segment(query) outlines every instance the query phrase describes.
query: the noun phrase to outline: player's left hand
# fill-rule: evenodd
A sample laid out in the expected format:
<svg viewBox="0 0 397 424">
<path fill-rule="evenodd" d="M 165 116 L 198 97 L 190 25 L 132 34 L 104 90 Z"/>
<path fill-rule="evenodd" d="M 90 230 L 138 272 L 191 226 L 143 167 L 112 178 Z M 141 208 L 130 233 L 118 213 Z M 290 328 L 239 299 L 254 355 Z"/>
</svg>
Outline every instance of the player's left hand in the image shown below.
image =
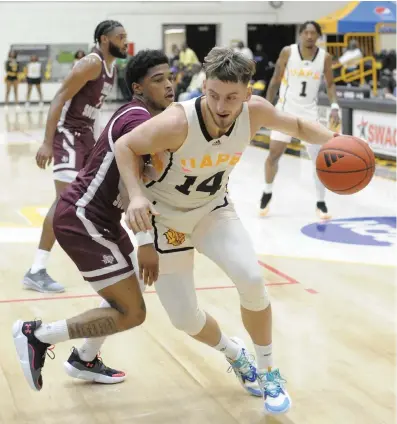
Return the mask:
<svg viewBox="0 0 397 424">
<path fill-rule="evenodd" d="M 53 156 L 53 149 L 51 144 L 49 143 L 43 142 L 36 155 L 36 162 L 38 166 L 42 169 L 44 169 L 51 164 L 51 163 Z"/>
<path fill-rule="evenodd" d="M 340 119 L 339 110 L 337 109 L 332 109 L 330 114 L 329 121 L 329 126 L 331 130 L 337 130 L 339 126 L 341 121 Z"/>
<path fill-rule="evenodd" d="M 143 232 L 151 231 L 153 229 L 150 218 L 149 214 L 155 215 L 159 215 L 154 206 L 146 197 L 141 195 L 130 198 L 130 202 L 125 214 L 125 221 L 129 229 L 130 229 L 136 234 L 142 231 Z"/>
<path fill-rule="evenodd" d="M 143 280 L 145 285 L 150 286 L 157 281 L 159 273 L 159 256 L 153 244 L 147 244 L 142 246 L 138 247 L 137 258 L 138 258 L 139 272 L 140 279 Z"/>
</svg>

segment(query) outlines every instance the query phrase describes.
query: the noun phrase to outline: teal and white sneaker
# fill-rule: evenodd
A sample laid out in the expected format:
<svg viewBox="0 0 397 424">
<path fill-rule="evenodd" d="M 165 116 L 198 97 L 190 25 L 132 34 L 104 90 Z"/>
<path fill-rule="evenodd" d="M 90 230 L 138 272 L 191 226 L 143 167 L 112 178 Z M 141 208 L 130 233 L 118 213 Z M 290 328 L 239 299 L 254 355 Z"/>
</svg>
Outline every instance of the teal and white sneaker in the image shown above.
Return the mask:
<svg viewBox="0 0 397 424">
<path fill-rule="evenodd" d="M 234 361 L 226 358 L 230 365 L 229 372 L 233 370 L 237 378 L 244 389 L 250 394 L 258 397 L 262 396 L 262 392 L 257 380 L 257 366 L 255 361 L 254 356 L 249 354 L 243 341 L 235 337 L 233 337 L 230 339 L 241 347 L 241 353 L 239 357 Z"/>
<path fill-rule="evenodd" d="M 284 385 L 286 381 L 280 374 L 279 370 L 275 369 L 268 372 L 258 374 L 258 382 L 263 394 L 265 413 L 275 415 L 286 413 L 291 408 L 292 402 L 290 397 L 286 390 Z"/>
</svg>

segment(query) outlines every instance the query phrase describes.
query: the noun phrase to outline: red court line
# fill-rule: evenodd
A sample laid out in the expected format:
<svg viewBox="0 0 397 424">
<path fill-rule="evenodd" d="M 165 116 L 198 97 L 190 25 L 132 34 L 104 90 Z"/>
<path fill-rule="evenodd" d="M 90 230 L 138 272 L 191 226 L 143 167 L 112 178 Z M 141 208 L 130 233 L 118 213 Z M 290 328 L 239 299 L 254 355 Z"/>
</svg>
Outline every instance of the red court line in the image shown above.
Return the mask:
<svg viewBox="0 0 397 424">
<path fill-rule="evenodd" d="M 261 266 L 279 276 L 284 278 L 285 279 L 290 283 L 288 284 L 300 284 L 299 282 L 288 275 L 271 266 L 260 261 L 258 261 Z M 313 289 L 309 288 L 310 289 L 303 289 L 306 291 L 311 294 L 319 294 L 319 292 Z"/>
<path fill-rule="evenodd" d="M 27 302 L 46 301 L 62 300 L 71 299 L 78 299 L 100 297 L 96 294 L 89 294 L 85 295 L 70 295 L 47 297 L 36 298 L 32 298 L 10 299 L 0 300 L 0 304 L 17 303 Z M 266 264 L 262 261 L 258 261 L 261 266 L 275 274 L 285 279 L 285 281 L 274 283 L 270 283 L 264 284 L 267 286 L 280 286 L 285 285 L 300 284 L 299 282 L 286 274 L 271 266 Z M 198 291 L 222 290 L 225 289 L 235 289 L 234 285 L 229 286 L 205 287 L 199 287 L 195 289 Z M 317 293 L 314 289 L 305 289 L 311 294 Z M 145 294 L 152 294 L 156 291 L 152 290 L 150 291 L 146 291 Z"/>
<path fill-rule="evenodd" d="M 0 300 L 0 304 L 29 302 L 42 301 L 66 300 L 71 299 L 75 299 L 94 298 L 100 296 L 96 294 L 87 294 L 85 295 L 69 295 L 48 297 L 26 298 L 16 299 L 12 299 Z M 206 291 L 228 289 L 235 289 L 234 285 L 229 286 L 225 286 L 205 287 L 199 287 L 195 289 L 198 291 Z M 269 283 L 265 286 L 274 286 L 289 285 L 294 284 L 289 282 Z M 145 291 L 145 294 L 152 294 L 156 293 L 154 289 L 149 291 Z"/>
<path fill-rule="evenodd" d="M 259 260 L 260 261 L 258 261 L 261 266 L 279 276 L 285 278 L 285 280 L 289 282 L 289 284 L 300 284 L 299 282 L 286 274 L 271 266 Z"/>
</svg>

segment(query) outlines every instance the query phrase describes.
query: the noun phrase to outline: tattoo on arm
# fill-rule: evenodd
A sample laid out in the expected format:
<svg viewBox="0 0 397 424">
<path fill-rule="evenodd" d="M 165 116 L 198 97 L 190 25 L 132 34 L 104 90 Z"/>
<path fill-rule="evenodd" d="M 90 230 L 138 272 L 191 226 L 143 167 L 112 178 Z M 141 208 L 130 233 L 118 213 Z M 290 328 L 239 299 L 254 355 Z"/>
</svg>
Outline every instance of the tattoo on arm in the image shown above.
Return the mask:
<svg viewBox="0 0 397 424">
<path fill-rule="evenodd" d="M 82 324 L 76 323 L 68 323 L 68 328 L 70 339 L 87 338 L 102 337 L 106 336 L 111 335 L 118 332 L 116 324 L 113 318 L 109 317 L 105 317 L 89 321 Z"/>
</svg>

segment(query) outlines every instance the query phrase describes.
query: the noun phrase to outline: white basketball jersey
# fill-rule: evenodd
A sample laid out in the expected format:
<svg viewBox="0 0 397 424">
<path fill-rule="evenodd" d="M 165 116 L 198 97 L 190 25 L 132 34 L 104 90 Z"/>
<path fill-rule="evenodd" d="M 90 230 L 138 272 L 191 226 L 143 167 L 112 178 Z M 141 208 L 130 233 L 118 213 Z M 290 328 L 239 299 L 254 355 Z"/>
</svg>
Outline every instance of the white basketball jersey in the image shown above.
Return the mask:
<svg viewBox="0 0 397 424">
<path fill-rule="evenodd" d="M 304 116 L 310 114 L 317 113 L 317 102 L 318 94 L 324 70 L 325 57 L 326 53 L 324 49 L 318 48 L 317 52 L 311 60 L 304 60 L 300 51 L 299 45 L 294 44 L 290 46 L 291 50 L 289 59 L 287 63 L 280 88 L 280 97 L 277 107 L 286 112 Z"/>
<path fill-rule="evenodd" d="M 152 158 L 154 168 L 145 170 L 146 181 L 144 190 L 152 200 L 162 202 L 179 211 L 187 211 L 205 206 L 219 199 L 222 204 L 224 200 L 229 174 L 238 162 L 244 150 L 251 140 L 248 104 L 243 103 L 243 110 L 226 134 L 218 138 L 212 139 L 205 126 L 201 110 L 201 97 L 184 102 L 178 103 L 178 106 L 171 107 L 183 107 L 188 121 L 188 132 L 186 140 L 176 152 L 165 152 Z"/>
</svg>

